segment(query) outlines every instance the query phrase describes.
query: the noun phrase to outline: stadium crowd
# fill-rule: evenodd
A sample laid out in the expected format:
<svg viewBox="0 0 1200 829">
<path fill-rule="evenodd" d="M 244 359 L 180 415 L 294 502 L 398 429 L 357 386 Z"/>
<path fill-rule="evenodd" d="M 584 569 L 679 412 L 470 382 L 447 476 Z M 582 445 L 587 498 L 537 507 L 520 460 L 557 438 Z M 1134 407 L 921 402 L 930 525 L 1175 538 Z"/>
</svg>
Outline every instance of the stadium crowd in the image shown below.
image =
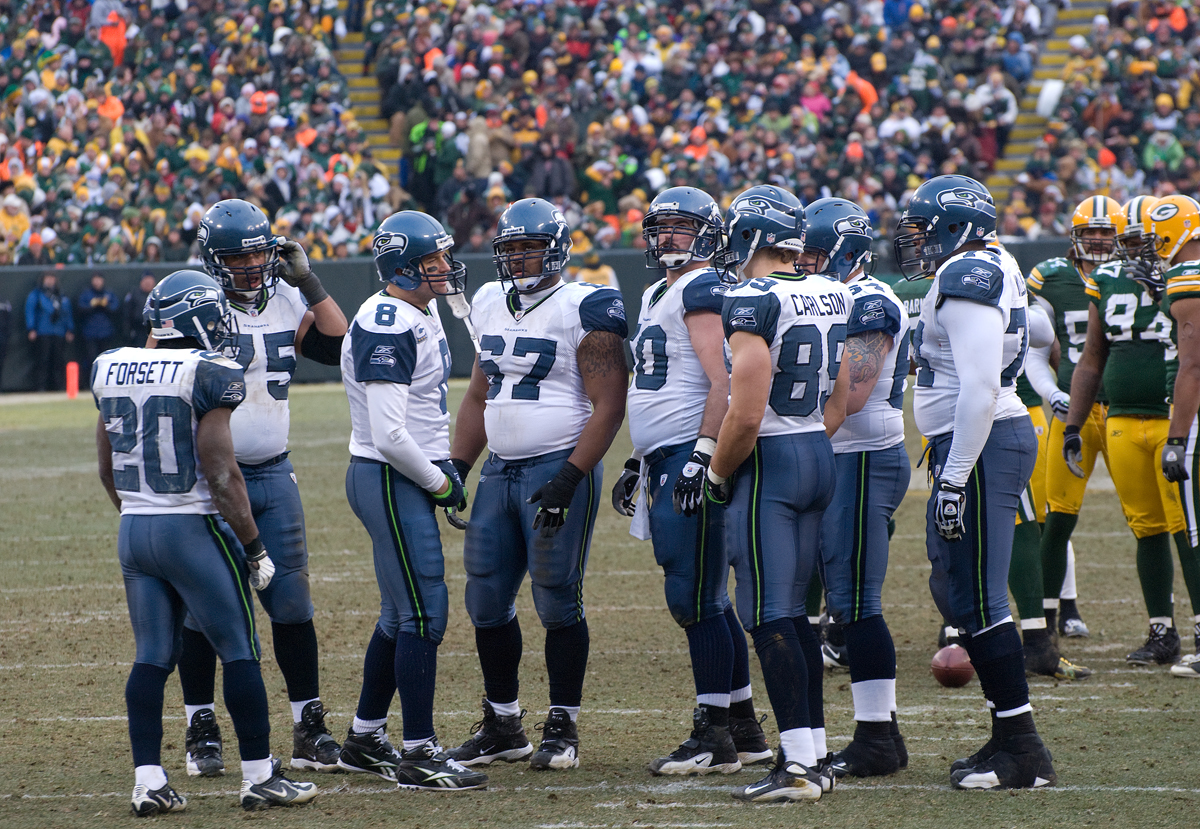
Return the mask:
<svg viewBox="0 0 1200 829">
<path fill-rule="evenodd" d="M 265 208 L 277 233 L 299 240 L 316 260 L 366 252 L 380 219 L 397 209 L 418 206 L 445 220 L 464 251 L 488 251 L 497 216 L 513 199 L 535 194 L 559 204 L 575 231 L 577 248 L 641 246 L 640 222 L 650 198 L 669 185 L 693 183 L 716 195 L 722 207 L 750 183 L 771 182 L 796 192 L 805 203 L 834 193 L 862 204 L 876 227 L 889 228 L 907 193 L 934 174 L 956 172 L 983 178 L 993 170 L 1018 115 L 1018 103 L 1053 26 L 1057 8 L 1040 0 L 874 0 L 856 5 L 822 0 L 630 3 L 506 0 L 495 3 L 376 0 L 339 10 L 334 0 L 249 2 L 18 0 L 0 6 L 0 265 L 192 260 L 199 214 L 219 197 L 244 197 Z M 1043 138 L 1016 180 L 1000 224 L 1005 239 L 1062 234 L 1068 209 L 1087 193 L 1194 193 L 1200 190 L 1199 17 L 1189 2 L 1115 2 L 1093 21 L 1091 35 L 1072 38 L 1060 96 Z M 391 140 L 403 153 L 398 171 L 376 160 L 350 106 L 348 85 L 333 56 L 340 36 L 360 28 L 365 42 L 364 74 L 374 71 Z"/>
</svg>

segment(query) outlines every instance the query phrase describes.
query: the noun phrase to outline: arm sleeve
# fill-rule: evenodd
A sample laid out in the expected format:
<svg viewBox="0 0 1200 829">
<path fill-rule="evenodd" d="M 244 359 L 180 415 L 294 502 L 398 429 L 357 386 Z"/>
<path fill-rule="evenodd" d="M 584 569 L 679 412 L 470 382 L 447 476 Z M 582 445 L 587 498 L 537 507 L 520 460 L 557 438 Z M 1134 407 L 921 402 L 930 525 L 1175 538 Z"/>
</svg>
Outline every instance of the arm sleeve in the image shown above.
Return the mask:
<svg viewBox="0 0 1200 829">
<path fill-rule="evenodd" d="M 604 331 L 615 333 L 623 339 L 628 338 L 628 329 L 623 300 L 620 294 L 612 289 L 605 288 L 593 291 L 583 299 L 579 306 L 579 313 L 581 325 L 585 334 L 594 331 Z"/>
<path fill-rule="evenodd" d="M 1025 365 L 1025 373 L 1031 385 L 1038 395 L 1048 401 L 1054 394 L 1060 391 L 1057 385 L 1055 374 L 1049 363 L 1051 346 L 1029 348 Z"/>
<path fill-rule="evenodd" d="M 422 449 L 410 435 L 406 425 L 407 410 L 410 385 L 383 381 L 372 381 L 365 384 L 372 440 L 375 446 L 387 460 L 389 464 L 407 478 L 428 491 L 435 491 L 441 488 L 445 481 L 445 473 L 429 461 Z"/>
<path fill-rule="evenodd" d="M 695 311 L 708 311 L 719 314 L 721 313 L 727 289 L 715 272 L 709 272 L 693 280 L 685 286 L 682 295 L 682 300 L 685 314 Z"/>
<path fill-rule="evenodd" d="M 947 301 L 938 312 L 938 318 L 947 334 L 960 384 L 957 398 L 952 442 L 941 478 L 949 483 L 961 486 L 965 484 L 990 434 L 999 390 L 1003 356 L 1004 321 L 999 309 L 971 301 Z"/>
<path fill-rule="evenodd" d="M 239 365 L 223 357 L 200 360 L 196 365 L 192 398 L 192 406 L 198 420 L 210 411 L 217 408 L 235 409 L 245 398 L 244 371 Z"/>
<path fill-rule="evenodd" d="M 1027 315 L 1029 330 L 1029 343 L 1031 348 L 1049 348 L 1053 344 L 1055 337 L 1054 325 L 1039 302 L 1035 301 L 1028 306 Z"/>
<path fill-rule="evenodd" d="M 780 302 L 774 294 L 766 294 L 739 295 L 727 297 L 723 306 L 722 319 L 726 340 L 735 332 L 742 331 L 759 335 L 770 345 L 774 341 L 780 313 Z"/>
</svg>

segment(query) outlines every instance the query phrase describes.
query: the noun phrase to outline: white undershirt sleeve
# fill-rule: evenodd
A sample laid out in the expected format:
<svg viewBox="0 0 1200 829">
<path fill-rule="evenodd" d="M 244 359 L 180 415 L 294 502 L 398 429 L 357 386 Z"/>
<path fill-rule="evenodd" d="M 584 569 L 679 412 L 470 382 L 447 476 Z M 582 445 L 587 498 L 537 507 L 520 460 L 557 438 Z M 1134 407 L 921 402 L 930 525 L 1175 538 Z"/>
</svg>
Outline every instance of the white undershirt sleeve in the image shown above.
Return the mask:
<svg viewBox="0 0 1200 829">
<path fill-rule="evenodd" d="M 404 384 L 381 381 L 372 381 L 365 384 L 372 440 L 376 448 L 397 471 L 427 491 L 436 492 L 446 484 L 446 475 L 426 457 L 421 447 L 413 440 L 406 427 L 407 408 L 410 387 Z"/>
<path fill-rule="evenodd" d="M 959 381 L 959 391 L 956 403 L 954 430 L 949 453 L 941 477 L 947 483 L 964 486 L 990 434 L 999 391 L 1003 357 L 1004 320 L 1001 311 L 995 307 L 965 299 L 947 298 L 938 312 L 938 319 L 947 335 Z"/>
<path fill-rule="evenodd" d="M 1055 333 L 1053 324 L 1045 309 L 1036 301 L 1028 306 L 1027 315 L 1029 330 L 1029 342 L 1030 348 L 1047 348 L 1051 347 L 1055 338 Z"/>
</svg>

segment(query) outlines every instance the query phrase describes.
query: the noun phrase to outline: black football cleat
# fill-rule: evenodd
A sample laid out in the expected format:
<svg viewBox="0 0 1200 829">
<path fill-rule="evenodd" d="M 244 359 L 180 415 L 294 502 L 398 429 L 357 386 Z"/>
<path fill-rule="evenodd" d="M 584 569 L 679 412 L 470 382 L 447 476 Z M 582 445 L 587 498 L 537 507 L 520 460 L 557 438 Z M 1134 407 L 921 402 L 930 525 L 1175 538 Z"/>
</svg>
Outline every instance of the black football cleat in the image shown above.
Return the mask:
<svg viewBox="0 0 1200 829">
<path fill-rule="evenodd" d="M 693 718 L 693 729 L 688 739 L 669 755 L 655 759 L 649 764 L 648 769 L 653 775 L 700 775 L 718 772 L 725 774 L 735 773 L 741 769 L 741 763 L 728 727 L 711 725 L 707 712 L 700 708 L 695 708 Z"/>
<path fill-rule="evenodd" d="M 413 749 L 402 752 L 401 761 L 396 771 L 396 781 L 399 789 L 448 792 L 485 789 L 488 783 L 487 775 L 469 768 L 454 760 L 438 744 L 434 738 Z"/>
<path fill-rule="evenodd" d="M 816 769 L 807 767 L 797 762 L 787 761 L 781 749 L 777 759 L 771 766 L 768 775 L 755 783 L 735 790 L 731 795 L 736 799 L 748 802 L 764 803 L 794 801 L 815 801 L 820 799 L 822 795 L 833 783 L 826 784 L 823 775 Z"/>
<path fill-rule="evenodd" d="M 1036 733 L 1010 735 L 1000 741 L 997 749 L 991 757 L 972 767 L 960 769 L 951 773 L 953 787 L 963 789 L 1009 789 L 1040 788 L 1055 785 L 1057 780 L 1050 753 Z"/>
<path fill-rule="evenodd" d="M 873 723 L 860 722 L 856 726 L 855 734 L 849 745 L 830 756 L 828 765 L 829 773 L 838 778 L 847 776 L 864 777 L 887 776 L 899 770 L 900 764 L 891 730 L 891 722 Z"/>
<path fill-rule="evenodd" d="M 321 700 L 310 701 L 303 709 L 300 723 L 294 723 L 293 736 L 295 740 L 291 768 L 324 772 L 336 772 L 341 770 L 338 764 L 341 748 L 326 726 L 324 719 L 325 714 Z"/>
<path fill-rule="evenodd" d="M 138 817 L 146 817 L 164 813 L 183 811 L 187 802 L 185 798 L 174 791 L 168 782 L 158 789 L 150 790 L 146 785 L 136 785 L 133 791 L 131 801 L 131 812 Z"/>
<path fill-rule="evenodd" d="M 1163 623 L 1151 623 L 1147 640 L 1141 647 L 1126 656 L 1127 664 L 1136 666 L 1169 665 L 1178 661 L 1181 653 L 1181 642 L 1177 629 L 1173 627 L 1168 628 Z"/>
<path fill-rule="evenodd" d="M 464 766 L 487 765 L 495 761 L 514 762 L 528 758 L 534 750 L 523 729 L 522 719 L 525 715 L 524 711 L 512 716 L 498 716 L 491 705 L 486 698 L 482 701 L 483 719 L 472 726 L 473 736 L 460 746 L 447 750 L 448 756 Z"/>
<path fill-rule="evenodd" d="M 530 759 L 530 768 L 537 770 L 559 770 L 579 767 L 578 750 L 579 742 L 576 723 L 570 719 L 569 714 L 563 708 L 552 707 L 545 721 L 535 727 L 542 732 L 542 739 L 538 749 Z"/>
<path fill-rule="evenodd" d="M 214 713 L 210 708 L 195 712 L 185 734 L 186 769 L 188 776 L 216 777 L 224 774 L 225 768 L 222 757 L 222 738 Z"/>
<path fill-rule="evenodd" d="M 729 731 L 738 753 L 739 760 L 743 766 L 769 764 L 775 754 L 769 747 L 761 724 L 768 718 L 765 713 L 761 718 L 750 718 L 730 717 Z"/>
<path fill-rule="evenodd" d="M 350 730 L 342 744 L 338 760 L 338 766 L 345 771 L 373 774 L 391 782 L 396 782 L 396 770 L 401 761 L 401 756 L 388 739 L 385 730 L 381 728 L 375 731 L 361 734 Z"/>
</svg>

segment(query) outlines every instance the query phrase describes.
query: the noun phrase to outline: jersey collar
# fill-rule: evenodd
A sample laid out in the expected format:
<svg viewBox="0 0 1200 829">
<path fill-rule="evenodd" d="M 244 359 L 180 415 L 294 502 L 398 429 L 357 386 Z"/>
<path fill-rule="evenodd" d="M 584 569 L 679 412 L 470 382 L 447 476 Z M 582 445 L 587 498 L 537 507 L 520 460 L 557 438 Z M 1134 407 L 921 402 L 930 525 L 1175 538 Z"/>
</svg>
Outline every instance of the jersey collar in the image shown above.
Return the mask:
<svg viewBox="0 0 1200 829">
<path fill-rule="evenodd" d="M 554 286 L 544 295 L 537 299 L 527 308 L 521 308 L 521 295 L 514 291 L 506 293 L 506 307 L 515 320 L 519 321 L 550 298 L 555 293 L 567 283 L 560 283 Z M 526 294 L 527 297 L 533 297 L 529 294 Z"/>
</svg>

